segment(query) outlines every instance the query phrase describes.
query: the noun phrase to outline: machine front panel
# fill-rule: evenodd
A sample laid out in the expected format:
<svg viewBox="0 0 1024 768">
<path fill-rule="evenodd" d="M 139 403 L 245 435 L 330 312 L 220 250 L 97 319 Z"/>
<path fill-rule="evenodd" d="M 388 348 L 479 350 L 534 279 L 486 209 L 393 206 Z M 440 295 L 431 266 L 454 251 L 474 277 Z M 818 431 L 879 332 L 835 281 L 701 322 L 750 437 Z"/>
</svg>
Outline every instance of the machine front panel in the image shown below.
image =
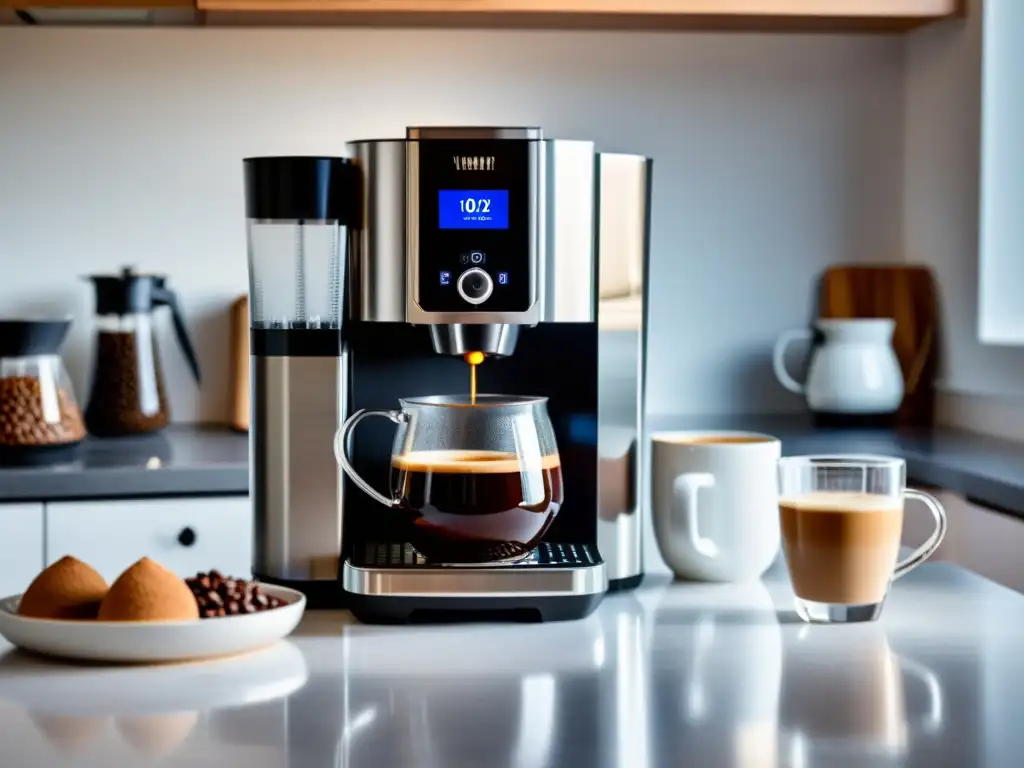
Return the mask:
<svg viewBox="0 0 1024 768">
<path fill-rule="evenodd" d="M 535 303 L 532 237 L 536 226 L 531 220 L 537 207 L 529 200 L 537 184 L 531 179 L 539 141 L 521 139 L 433 139 L 412 142 L 418 155 L 418 253 L 412 255 L 418 262 L 417 302 L 424 312 L 466 313 L 527 312 Z"/>
</svg>

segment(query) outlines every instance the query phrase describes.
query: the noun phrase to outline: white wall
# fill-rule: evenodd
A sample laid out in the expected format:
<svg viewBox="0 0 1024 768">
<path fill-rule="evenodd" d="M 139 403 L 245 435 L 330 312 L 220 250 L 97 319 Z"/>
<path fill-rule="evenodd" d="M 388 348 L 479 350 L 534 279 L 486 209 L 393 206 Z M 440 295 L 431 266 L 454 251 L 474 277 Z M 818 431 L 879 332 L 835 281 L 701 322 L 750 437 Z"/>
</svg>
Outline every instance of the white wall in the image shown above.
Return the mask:
<svg viewBox="0 0 1024 768">
<path fill-rule="evenodd" d="M 748 35 L 458 31 L 157 29 L 99 30 L 0 28 L 0 313 L 71 310 L 77 321 L 65 355 L 83 399 L 89 354 L 91 297 L 79 275 L 127 264 L 168 273 L 184 299 L 205 371 L 202 394 L 198 396 L 164 322 L 161 339 L 177 419 L 223 420 L 226 416 L 228 303 L 246 288 L 240 157 L 268 153 L 342 153 L 347 139 L 399 134 L 408 123 L 540 123 L 550 135 L 596 139 L 605 149 L 642 152 L 654 156 L 652 411 L 700 413 L 796 410 L 801 402 L 774 383 L 768 353 L 778 331 L 809 321 L 813 279 L 832 261 L 901 258 L 904 39 L 891 36 Z"/>
<path fill-rule="evenodd" d="M 942 388 L 956 395 L 949 407 L 950 420 L 963 427 L 987 428 L 970 414 L 991 411 L 991 404 L 972 405 L 966 396 L 985 396 L 1019 410 L 1024 396 L 1024 348 L 985 346 L 978 341 L 979 231 L 979 198 L 982 22 L 981 0 L 971 0 L 969 21 L 951 21 L 923 28 L 908 38 L 905 135 L 905 237 L 908 260 L 926 263 L 933 269 L 941 288 L 943 340 Z M 1019 0 L 997 0 L 1014 4 Z"/>
</svg>

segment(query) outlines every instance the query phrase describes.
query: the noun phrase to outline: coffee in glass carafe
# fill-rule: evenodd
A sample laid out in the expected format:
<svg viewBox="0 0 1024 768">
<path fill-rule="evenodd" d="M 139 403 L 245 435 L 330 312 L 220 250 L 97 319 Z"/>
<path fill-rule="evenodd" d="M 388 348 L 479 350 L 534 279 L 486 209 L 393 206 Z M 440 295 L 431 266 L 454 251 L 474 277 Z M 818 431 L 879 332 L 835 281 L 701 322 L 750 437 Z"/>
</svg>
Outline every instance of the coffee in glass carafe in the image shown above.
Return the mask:
<svg viewBox="0 0 1024 768">
<path fill-rule="evenodd" d="M 153 310 L 162 306 L 170 308 L 176 336 L 196 382 L 200 381 L 199 365 L 175 293 L 167 287 L 163 276 L 138 274 L 126 268 L 117 276 L 94 275 L 89 277 L 96 289 L 96 323 L 97 331 L 92 386 L 85 415 L 87 427 L 92 434 L 103 437 L 148 433 L 162 429 L 171 419 L 160 358 L 154 333 Z"/>
<path fill-rule="evenodd" d="M 407 539 L 428 561 L 450 564 L 515 562 L 529 556 L 552 524 L 564 500 L 562 471 L 555 435 L 547 411 L 547 398 L 505 395 L 480 395 L 475 398 L 459 395 L 402 398 L 399 410 L 361 410 L 352 415 L 338 431 L 334 448 L 337 461 L 355 484 L 372 498 L 395 511 L 396 520 L 403 520 Z M 350 462 L 351 436 L 356 424 L 370 416 L 382 416 L 398 424 L 391 457 L 391 496 L 381 493 L 360 476 Z"/>
</svg>

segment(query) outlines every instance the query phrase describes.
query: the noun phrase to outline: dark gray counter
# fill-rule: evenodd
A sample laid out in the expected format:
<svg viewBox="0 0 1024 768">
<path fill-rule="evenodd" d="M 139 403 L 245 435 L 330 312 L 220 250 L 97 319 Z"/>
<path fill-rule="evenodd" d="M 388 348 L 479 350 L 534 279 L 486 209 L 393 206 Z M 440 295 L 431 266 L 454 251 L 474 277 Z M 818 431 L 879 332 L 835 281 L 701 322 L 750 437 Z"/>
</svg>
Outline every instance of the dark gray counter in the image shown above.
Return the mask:
<svg viewBox="0 0 1024 768">
<path fill-rule="evenodd" d="M 8 501 L 230 494 L 244 495 L 248 492 L 248 437 L 225 429 L 175 426 L 158 435 L 137 438 L 88 440 L 78 463 L 50 469 L 0 469 L 0 502 Z M 956 491 L 979 503 L 1024 517 L 1024 444 L 950 430 L 853 430 L 815 429 L 806 418 L 798 416 L 736 416 L 732 417 L 651 417 L 650 429 L 743 429 L 770 433 L 781 438 L 785 455 L 812 453 L 868 453 L 904 456 L 907 460 L 910 480 Z"/>
<path fill-rule="evenodd" d="M 157 434 L 130 438 L 100 439 L 89 438 L 83 445 L 79 460 L 71 464 L 46 468 L 0 468 L 0 502 L 34 500 L 38 501 L 107 498 L 131 498 L 182 495 L 248 494 L 248 436 L 222 428 L 201 428 L 185 426 L 174 426 Z"/>
<path fill-rule="evenodd" d="M 945 428 L 889 430 L 865 429 L 816 429 L 807 418 L 800 416 L 727 416 L 723 417 L 653 417 L 648 421 L 652 431 L 662 429 L 736 429 L 768 433 L 781 438 L 783 455 L 821 454 L 826 453 L 896 455 L 906 459 L 910 481 L 955 491 L 977 502 L 1024 518 L 1024 444 Z"/>
</svg>

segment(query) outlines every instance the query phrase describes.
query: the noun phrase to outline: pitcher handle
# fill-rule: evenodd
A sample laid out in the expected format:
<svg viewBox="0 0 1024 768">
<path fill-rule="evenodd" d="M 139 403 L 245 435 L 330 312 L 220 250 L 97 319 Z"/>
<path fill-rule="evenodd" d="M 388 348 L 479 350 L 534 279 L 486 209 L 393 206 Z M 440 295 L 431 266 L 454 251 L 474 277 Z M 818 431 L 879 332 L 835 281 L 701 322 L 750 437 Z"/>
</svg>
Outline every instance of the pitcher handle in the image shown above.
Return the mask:
<svg viewBox="0 0 1024 768">
<path fill-rule="evenodd" d="M 385 417 L 397 424 L 407 421 L 407 415 L 401 410 L 384 410 L 362 409 L 350 416 L 338 431 L 334 441 L 334 451 L 337 461 L 344 471 L 357 486 L 372 498 L 385 506 L 394 508 L 401 504 L 401 498 L 389 498 L 376 490 L 358 474 L 348 459 L 348 454 L 351 449 L 352 432 L 357 424 L 365 418 L 372 416 L 380 416 Z"/>
<path fill-rule="evenodd" d="M 787 348 L 796 341 L 809 341 L 813 339 L 813 333 L 806 329 L 796 329 L 783 332 L 777 340 L 773 350 L 773 370 L 778 380 L 786 389 L 797 394 L 804 394 L 805 386 L 793 378 L 786 368 L 785 359 Z"/>
<path fill-rule="evenodd" d="M 157 285 L 152 288 L 152 297 L 155 303 L 169 307 L 171 314 L 176 337 L 196 382 L 201 384 L 201 374 L 197 355 L 188 332 L 176 294 L 170 289 L 162 285 Z"/>
<path fill-rule="evenodd" d="M 719 552 L 718 548 L 711 540 L 701 537 L 699 532 L 698 497 L 700 488 L 713 488 L 715 484 L 715 477 L 709 473 L 685 473 L 677 476 L 674 482 L 674 493 L 677 507 L 683 516 L 686 536 L 694 550 L 705 557 L 714 558 L 718 556 Z"/>
<path fill-rule="evenodd" d="M 938 548 L 945 536 L 947 528 L 947 519 L 946 514 L 940 502 L 934 497 L 926 493 L 913 489 L 905 489 L 903 498 L 913 498 L 923 502 L 935 518 L 936 528 L 932 535 L 916 550 L 904 560 L 898 563 L 893 576 L 893 580 L 900 578 L 919 566 L 933 554 Z"/>
</svg>

